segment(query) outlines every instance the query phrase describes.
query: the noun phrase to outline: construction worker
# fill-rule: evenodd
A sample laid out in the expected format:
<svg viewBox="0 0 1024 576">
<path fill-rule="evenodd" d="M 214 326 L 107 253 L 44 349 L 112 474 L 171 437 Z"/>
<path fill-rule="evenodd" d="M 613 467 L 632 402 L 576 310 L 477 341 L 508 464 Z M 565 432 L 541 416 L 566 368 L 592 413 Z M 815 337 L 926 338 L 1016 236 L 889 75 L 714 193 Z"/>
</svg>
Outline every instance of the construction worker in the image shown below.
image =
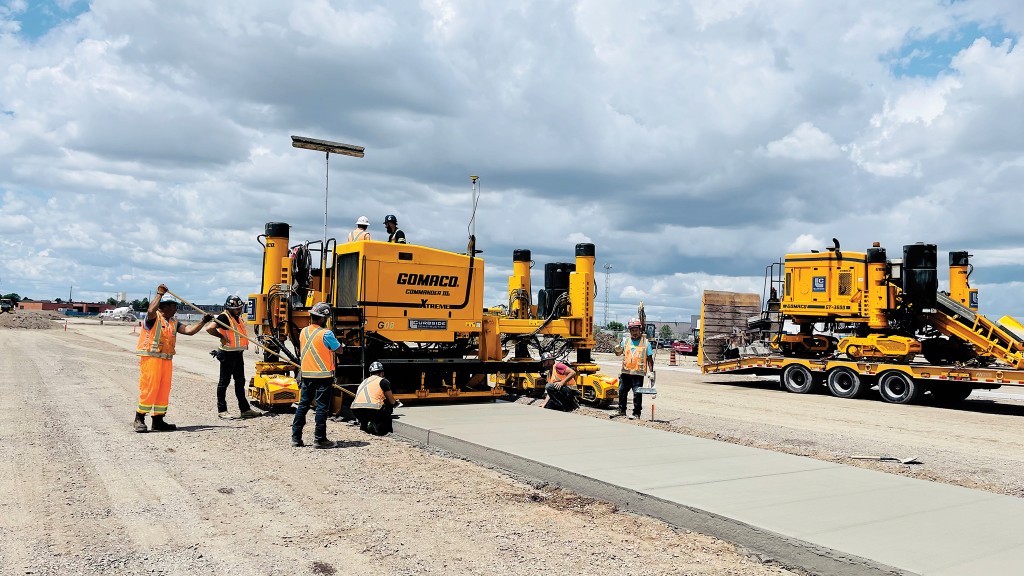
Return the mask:
<svg viewBox="0 0 1024 576">
<path fill-rule="evenodd" d="M 173 300 L 161 301 L 168 289 L 163 283 L 156 288 L 156 296 L 149 305 L 143 327 L 138 340 L 136 354 L 140 356 L 140 393 L 134 423 L 134 431 L 143 433 L 148 431 L 145 421 L 146 414 L 152 412 L 152 431 L 172 431 L 176 429 L 175 425 L 163 421 L 167 411 L 172 377 L 172 362 L 177 334 L 193 335 L 199 332 L 203 326 L 212 320 L 212 315 L 204 315 L 200 323 L 193 325 L 185 325 L 176 320 L 177 302 Z"/>
<path fill-rule="evenodd" d="M 239 296 L 233 295 L 227 298 L 224 305 L 225 309 L 205 331 L 220 340 L 220 346 L 213 354 L 220 363 L 220 370 L 217 391 L 217 403 L 218 417 L 228 418 L 228 410 L 226 400 L 226 391 L 230 381 L 234 379 L 234 390 L 241 417 L 246 418 L 258 417 L 259 413 L 251 409 L 246 398 L 243 352 L 248 349 L 249 344 L 245 320 L 240 317 L 245 305 Z"/>
<path fill-rule="evenodd" d="M 407 243 L 405 232 L 398 228 L 396 215 L 387 215 L 384 220 L 385 227 L 389 234 L 388 243 Z"/>
<path fill-rule="evenodd" d="M 399 405 L 393 396 L 389 380 L 383 377 L 384 367 L 379 361 L 374 361 L 369 367 L 370 375 L 360 383 L 351 406 L 352 411 L 360 423 L 360 429 L 374 435 L 383 436 L 393 431 L 392 424 L 392 416 L 394 408 Z"/>
<path fill-rule="evenodd" d="M 578 407 L 575 396 L 578 390 L 575 382 L 576 373 L 572 368 L 561 362 L 557 362 L 553 354 L 546 352 L 542 355 L 542 367 L 548 374 L 545 389 L 547 399 L 541 407 L 545 408 L 558 409 L 565 411 L 570 411 Z"/>
<path fill-rule="evenodd" d="M 636 419 L 640 417 L 642 410 L 642 395 L 637 393 L 638 389 L 642 387 L 645 374 L 653 383 L 655 372 L 654 367 L 653 352 L 650 344 L 642 333 L 642 322 L 636 318 L 631 318 L 627 324 L 629 334 L 624 336 L 622 341 L 616 345 L 614 350 L 616 355 L 623 356 L 618 392 L 618 416 L 626 416 L 627 394 L 631 389 L 633 393 L 633 409 L 628 419 Z"/>
<path fill-rule="evenodd" d="M 348 234 L 347 241 L 349 242 L 366 240 L 370 240 L 370 235 L 367 229 L 369 225 L 369 219 L 365 216 L 360 216 L 356 222 L 357 228 Z"/>
<path fill-rule="evenodd" d="M 318 302 L 309 311 L 311 324 L 302 329 L 299 340 L 300 348 L 301 393 L 292 424 L 291 446 L 300 447 L 305 445 L 302 439 L 302 432 L 310 406 L 315 401 L 314 447 L 319 448 L 332 448 L 335 444 L 326 437 L 326 425 L 334 378 L 335 361 L 334 355 L 341 352 L 342 346 L 331 330 L 325 327 L 328 318 L 333 311 L 326 302 Z"/>
</svg>

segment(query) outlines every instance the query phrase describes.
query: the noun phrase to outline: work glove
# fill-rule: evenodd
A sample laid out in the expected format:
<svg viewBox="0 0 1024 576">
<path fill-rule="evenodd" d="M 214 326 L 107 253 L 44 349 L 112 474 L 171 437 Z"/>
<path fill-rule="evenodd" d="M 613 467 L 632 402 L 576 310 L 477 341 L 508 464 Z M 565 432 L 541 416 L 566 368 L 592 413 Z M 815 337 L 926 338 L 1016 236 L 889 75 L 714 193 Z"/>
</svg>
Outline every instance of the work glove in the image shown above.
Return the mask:
<svg viewBox="0 0 1024 576">
<path fill-rule="evenodd" d="M 203 322 L 204 322 L 208 323 L 213 321 L 215 317 L 211 314 L 205 314 L 203 317 Z"/>
<path fill-rule="evenodd" d="M 647 378 L 651 385 L 651 386 L 655 386 L 656 375 L 654 371 L 652 371 L 647 373 Z"/>
</svg>

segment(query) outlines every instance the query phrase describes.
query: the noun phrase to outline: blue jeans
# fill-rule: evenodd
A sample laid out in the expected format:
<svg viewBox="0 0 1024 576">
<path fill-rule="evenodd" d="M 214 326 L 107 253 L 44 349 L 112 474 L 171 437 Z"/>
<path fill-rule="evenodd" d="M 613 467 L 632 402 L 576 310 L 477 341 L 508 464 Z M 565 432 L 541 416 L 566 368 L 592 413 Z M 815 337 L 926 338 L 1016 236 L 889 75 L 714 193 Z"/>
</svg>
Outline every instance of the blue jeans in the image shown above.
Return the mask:
<svg viewBox="0 0 1024 576">
<path fill-rule="evenodd" d="M 633 414 L 638 417 L 642 414 L 642 395 L 637 393 L 637 389 L 642 387 L 644 377 L 640 375 L 624 374 L 620 374 L 618 393 L 618 408 L 620 414 L 626 414 L 627 398 L 627 394 L 631 389 L 633 393 Z"/>
<path fill-rule="evenodd" d="M 300 384 L 301 393 L 292 424 L 292 440 L 301 440 L 307 413 L 315 399 L 315 417 L 314 440 L 327 440 L 326 425 L 332 391 L 333 378 L 303 378 Z"/>
</svg>

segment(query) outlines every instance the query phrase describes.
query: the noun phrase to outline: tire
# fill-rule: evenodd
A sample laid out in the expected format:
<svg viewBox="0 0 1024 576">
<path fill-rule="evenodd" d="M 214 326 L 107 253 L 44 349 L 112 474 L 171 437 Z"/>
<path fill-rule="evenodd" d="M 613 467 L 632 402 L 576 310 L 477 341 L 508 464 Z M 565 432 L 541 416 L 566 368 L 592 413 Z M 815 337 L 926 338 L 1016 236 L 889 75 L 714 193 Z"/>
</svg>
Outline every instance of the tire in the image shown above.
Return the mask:
<svg viewBox="0 0 1024 576">
<path fill-rule="evenodd" d="M 782 385 L 787 390 L 794 393 L 805 394 L 813 391 L 816 383 L 813 373 L 805 366 L 800 364 L 791 364 L 784 369 L 781 376 Z"/>
<path fill-rule="evenodd" d="M 880 396 L 887 402 L 899 404 L 912 404 L 919 401 L 924 391 L 924 387 L 907 374 L 897 370 L 891 370 L 882 373 L 879 377 L 878 383 Z"/>
<path fill-rule="evenodd" d="M 869 387 L 857 372 L 847 367 L 838 367 L 829 372 L 827 378 L 827 385 L 830 392 L 833 396 L 840 398 L 860 398 Z"/>
<path fill-rule="evenodd" d="M 951 383 L 953 384 L 938 384 L 931 388 L 931 395 L 936 403 L 945 404 L 955 404 L 963 401 L 967 399 L 973 391 L 971 387 L 966 385 Z"/>
</svg>

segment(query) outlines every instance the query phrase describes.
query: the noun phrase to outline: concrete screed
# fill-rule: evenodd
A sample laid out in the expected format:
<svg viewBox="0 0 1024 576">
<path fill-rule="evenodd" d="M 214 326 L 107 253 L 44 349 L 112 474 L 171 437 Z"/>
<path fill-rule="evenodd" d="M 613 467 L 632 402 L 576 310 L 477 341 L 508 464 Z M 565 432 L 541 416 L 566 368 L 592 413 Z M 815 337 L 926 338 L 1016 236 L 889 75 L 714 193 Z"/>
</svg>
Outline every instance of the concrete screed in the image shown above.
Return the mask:
<svg viewBox="0 0 1024 576">
<path fill-rule="evenodd" d="M 1024 499 L 995 494 L 632 425 L 620 421 L 600 420 L 513 403 L 408 407 L 398 411 L 394 432 L 419 442 L 457 453 L 478 461 L 545 480 L 589 496 L 608 500 L 625 509 L 659 518 L 675 525 L 713 535 L 776 558 L 787 565 L 829 575 L 896 574 L 987 576 L 1022 574 L 1024 560 Z"/>
</svg>

